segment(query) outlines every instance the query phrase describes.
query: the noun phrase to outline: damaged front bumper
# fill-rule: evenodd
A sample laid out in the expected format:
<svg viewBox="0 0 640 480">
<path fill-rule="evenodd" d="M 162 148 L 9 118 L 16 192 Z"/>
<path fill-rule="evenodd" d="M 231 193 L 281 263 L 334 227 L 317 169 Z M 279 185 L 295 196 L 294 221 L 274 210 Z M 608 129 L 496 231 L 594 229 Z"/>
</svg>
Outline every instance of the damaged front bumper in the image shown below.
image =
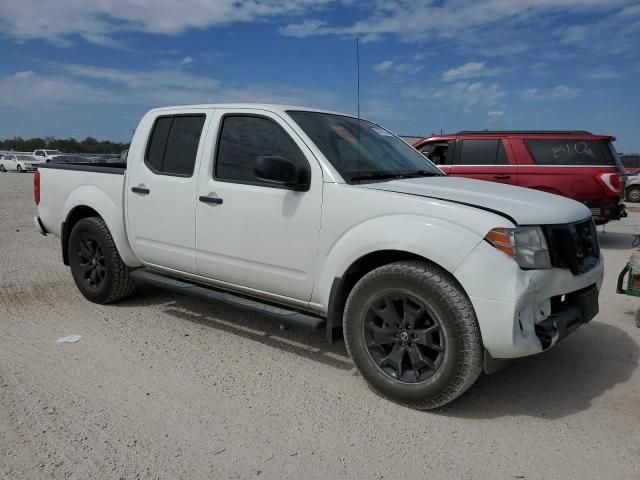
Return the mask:
<svg viewBox="0 0 640 480">
<path fill-rule="evenodd" d="M 476 313 L 484 345 L 492 359 L 511 359 L 535 354 L 546 350 L 590 320 L 598 313 L 598 293 L 602 283 L 604 268 L 601 256 L 596 265 L 587 272 L 575 275 L 568 269 L 556 268 L 541 270 L 522 270 L 512 260 L 482 241 L 454 273 L 467 292 Z"/>
</svg>

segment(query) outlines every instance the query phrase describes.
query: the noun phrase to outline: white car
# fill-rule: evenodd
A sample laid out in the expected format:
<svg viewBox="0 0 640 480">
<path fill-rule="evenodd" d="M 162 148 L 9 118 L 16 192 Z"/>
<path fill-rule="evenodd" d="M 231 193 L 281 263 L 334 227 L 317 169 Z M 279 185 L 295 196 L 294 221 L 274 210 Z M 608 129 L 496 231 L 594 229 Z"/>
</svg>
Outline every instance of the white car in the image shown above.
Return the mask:
<svg viewBox="0 0 640 480">
<path fill-rule="evenodd" d="M 0 159 L 0 172 L 15 171 L 19 173 L 26 172 L 34 172 L 38 167 L 40 162 L 38 162 L 32 155 L 18 154 L 7 154 Z"/>
<path fill-rule="evenodd" d="M 56 150 L 38 149 L 33 152 L 33 156 L 37 159 L 42 162 L 48 162 L 52 160 L 52 158 L 58 155 L 63 155 L 62 151 Z"/>
<path fill-rule="evenodd" d="M 105 304 L 126 298 L 140 279 L 184 293 L 223 300 L 232 299 L 249 309 L 265 303 L 264 317 L 277 315 L 278 321 L 324 330 L 330 342 L 341 330 L 353 362 L 371 388 L 389 399 L 417 408 L 435 408 L 450 402 L 471 386 L 483 370 L 492 371 L 502 360 L 542 353 L 596 315 L 604 268 L 592 215 L 584 205 L 569 199 L 529 189 L 443 175 L 437 167 L 395 135 L 376 124 L 345 115 L 305 108 L 256 104 L 231 104 L 169 107 L 148 111 L 135 131 L 125 166 L 44 164 L 35 175 L 34 192 L 39 216 L 34 220 L 41 233 L 61 237 L 63 257 L 81 293 L 92 302 Z"/>
</svg>

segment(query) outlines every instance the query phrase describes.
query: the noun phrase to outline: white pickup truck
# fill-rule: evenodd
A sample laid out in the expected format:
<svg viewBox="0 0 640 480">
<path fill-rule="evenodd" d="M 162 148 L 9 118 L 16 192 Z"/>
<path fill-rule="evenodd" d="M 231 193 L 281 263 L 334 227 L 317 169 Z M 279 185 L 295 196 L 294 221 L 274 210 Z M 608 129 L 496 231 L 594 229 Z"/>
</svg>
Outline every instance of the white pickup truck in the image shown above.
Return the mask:
<svg viewBox="0 0 640 480">
<path fill-rule="evenodd" d="M 169 107 L 148 111 L 135 131 L 125 166 L 43 164 L 36 174 L 34 190 L 39 216 L 34 219 L 41 233 L 61 237 L 63 259 L 84 297 L 99 304 L 119 301 L 129 295 L 136 281 L 144 280 L 189 293 L 247 299 L 246 306 L 269 305 L 265 311 L 291 323 L 324 330 L 330 342 L 342 331 L 349 354 L 364 379 L 374 391 L 397 402 L 417 408 L 436 408 L 453 400 L 471 386 L 482 371 L 494 370 L 504 360 L 543 352 L 597 314 L 603 267 L 596 231 L 588 208 L 572 200 L 528 189 L 447 176 L 406 143 L 377 124 L 345 115 L 296 107 L 253 104 L 230 104 Z"/>
</svg>

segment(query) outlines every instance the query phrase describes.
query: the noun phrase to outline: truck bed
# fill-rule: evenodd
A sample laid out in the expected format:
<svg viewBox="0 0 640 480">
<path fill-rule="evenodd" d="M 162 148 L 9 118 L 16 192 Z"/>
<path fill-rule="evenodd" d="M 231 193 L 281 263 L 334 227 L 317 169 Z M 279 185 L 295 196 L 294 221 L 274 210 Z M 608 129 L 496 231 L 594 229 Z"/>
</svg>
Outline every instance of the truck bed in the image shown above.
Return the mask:
<svg viewBox="0 0 640 480">
<path fill-rule="evenodd" d="M 124 200 L 124 188 L 126 180 L 126 164 L 100 164 L 46 163 L 39 166 L 36 173 L 39 177 L 40 191 L 39 215 L 46 231 L 64 239 L 63 225 L 69 214 L 77 208 L 92 209 L 106 220 L 109 226 L 115 242 L 122 256 L 132 264 L 137 261 L 131 252 L 126 235 Z"/>
</svg>

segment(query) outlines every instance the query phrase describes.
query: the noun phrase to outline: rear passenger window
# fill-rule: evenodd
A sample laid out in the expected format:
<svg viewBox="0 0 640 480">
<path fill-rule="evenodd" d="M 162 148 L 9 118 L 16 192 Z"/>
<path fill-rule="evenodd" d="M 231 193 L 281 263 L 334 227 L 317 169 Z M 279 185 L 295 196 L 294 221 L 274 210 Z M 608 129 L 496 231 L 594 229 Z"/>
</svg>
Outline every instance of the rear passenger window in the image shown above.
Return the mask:
<svg viewBox="0 0 640 480">
<path fill-rule="evenodd" d="M 190 177 L 193 173 L 200 138 L 205 119 L 205 115 L 178 115 L 160 117 L 156 120 L 147 149 L 145 162 L 150 169 L 159 174 Z"/>
<path fill-rule="evenodd" d="M 463 140 L 460 156 L 458 163 L 462 165 L 500 165 L 507 164 L 507 157 L 501 140 Z"/>
<path fill-rule="evenodd" d="M 241 115 L 230 115 L 223 118 L 216 161 L 215 174 L 216 179 L 245 183 L 257 184 L 274 187 L 273 184 L 263 182 L 254 176 L 254 168 L 257 158 L 263 156 L 280 156 L 291 160 L 303 167 L 308 164 L 303 154 L 287 133 L 275 122 L 265 117 Z"/>
<path fill-rule="evenodd" d="M 608 147 L 608 142 L 599 140 L 564 140 L 525 140 L 524 142 L 534 162 L 540 165 L 615 165 L 615 160 Z"/>
</svg>

